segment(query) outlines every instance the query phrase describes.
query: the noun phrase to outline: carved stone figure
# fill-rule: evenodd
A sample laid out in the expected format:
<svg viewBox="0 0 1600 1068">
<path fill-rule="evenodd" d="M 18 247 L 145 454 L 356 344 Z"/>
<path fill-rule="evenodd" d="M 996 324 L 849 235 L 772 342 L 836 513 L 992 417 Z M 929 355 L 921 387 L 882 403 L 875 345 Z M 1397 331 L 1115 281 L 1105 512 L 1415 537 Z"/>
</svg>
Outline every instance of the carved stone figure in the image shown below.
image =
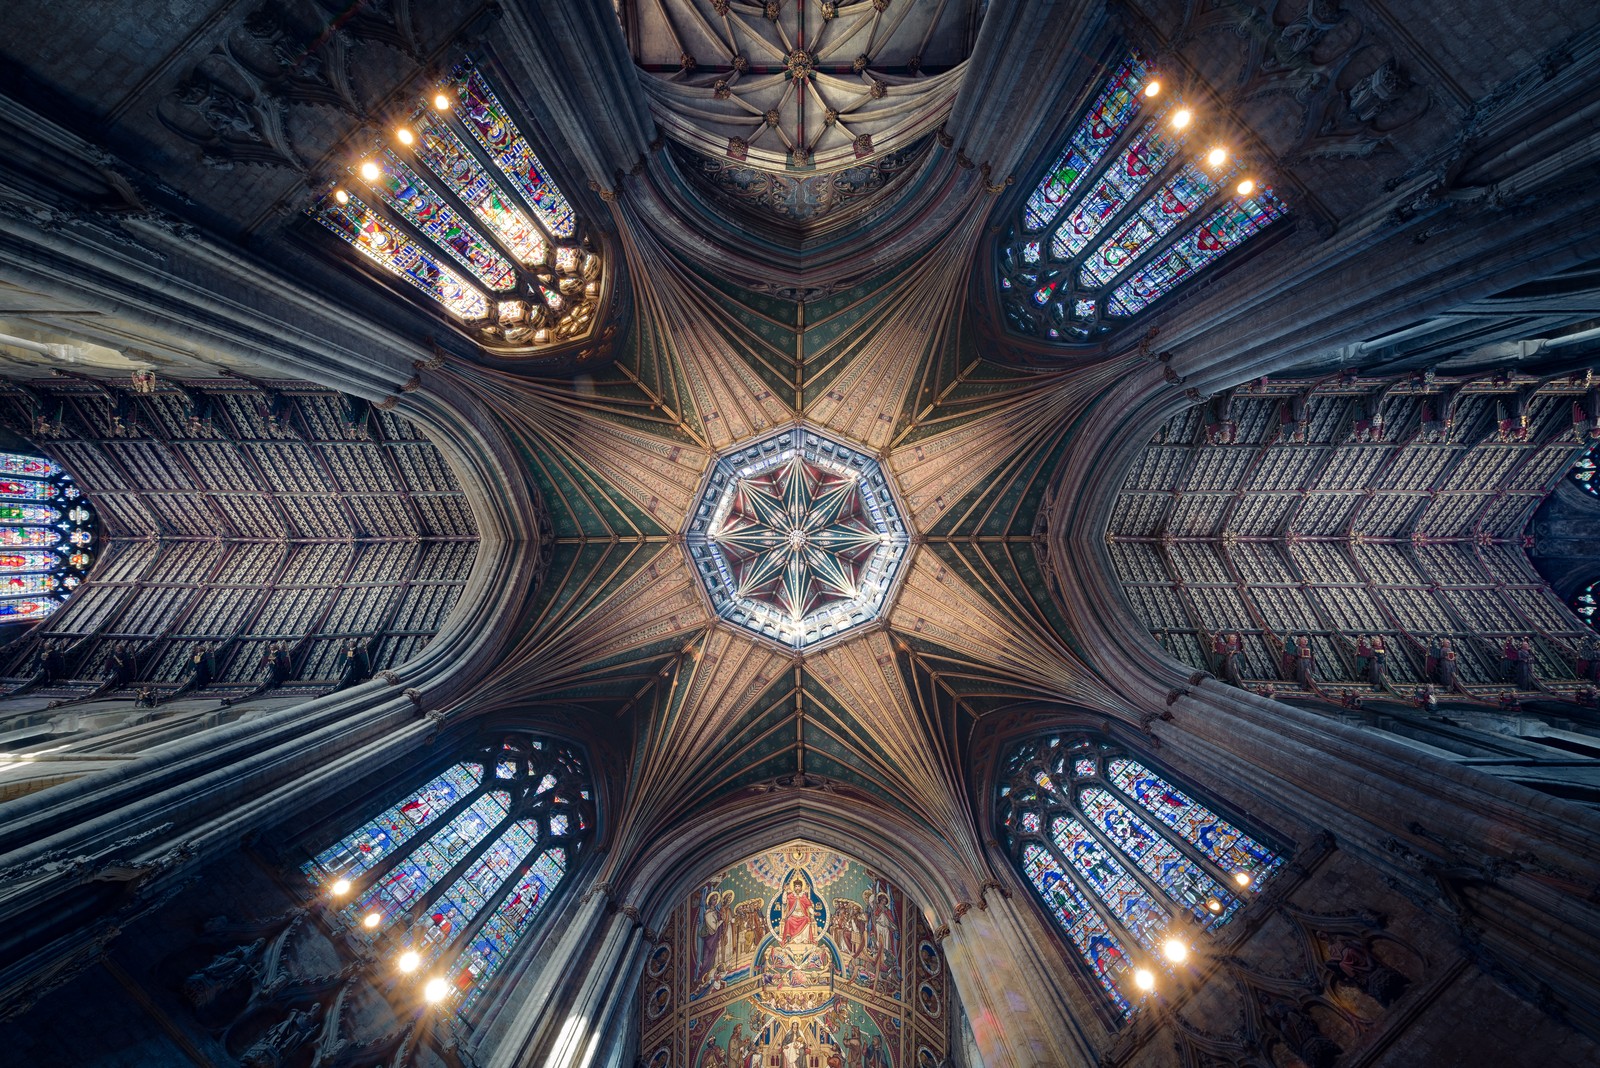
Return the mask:
<svg viewBox="0 0 1600 1068">
<path fill-rule="evenodd" d="M 288 1061 L 292 1055 L 317 1035 L 321 1028 L 322 1005 L 314 1004 L 308 1008 L 291 1011 L 288 1017 L 268 1029 L 241 1057 L 241 1064 L 246 1068 L 277 1068 Z"/>
<path fill-rule="evenodd" d="M 184 995 L 193 1006 L 200 1008 L 212 1003 L 220 993 L 257 976 L 256 964 L 266 944 L 266 940 L 261 938 L 249 944 L 237 946 L 220 954 L 203 968 L 187 977 L 183 984 Z"/>
</svg>

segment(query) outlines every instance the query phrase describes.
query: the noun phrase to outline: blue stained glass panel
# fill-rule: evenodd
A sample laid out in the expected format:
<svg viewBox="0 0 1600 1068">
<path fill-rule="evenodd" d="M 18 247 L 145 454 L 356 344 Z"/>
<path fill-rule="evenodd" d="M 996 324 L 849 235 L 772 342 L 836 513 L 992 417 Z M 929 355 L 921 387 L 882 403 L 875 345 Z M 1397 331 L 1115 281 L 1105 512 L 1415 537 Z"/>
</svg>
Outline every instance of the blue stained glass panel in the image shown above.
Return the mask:
<svg viewBox="0 0 1600 1068">
<path fill-rule="evenodd" d="M 1600 496 L 1600 468 L 1595 461 L 1595 450 L 1593 446 L 1578 458 L 1570 473 L 1573 480 L 1590 494 Z"/>
<path fill-rule="evenodd" d="M 464 278 L 440 262 L 433 254 L 392 226 L 353 195 L 347 194 L 348 203 L 340 204 L 335 197 L 328 197 L 316 217 L 327 227 L 371 260 L 433 298 L 454 314 L 467 319 L 487 318 L 489 310 L 486 297 L 466 282 Z"/>
<path fill-rule="evenodd" d="M 1132 119 L 1139 106 L 1139 90 L 1145 78 L 1146 66 L 1144 58 L 1136 53 L 1127 58 L 1107 82 L 1087 114 L 1074 132 L 1066 149 L 1028 200 L 1024 213 L 1024 230 L 1031 233 L 1044 229 L 1055 219 L 1085 176 L 1099 161 Z"/>
<path fill-rule="evenodd" d="M 1173 902 L 1189 910 L 1205 927 L 1219 926 L 1230 917 L 1242 903 L 1106 790 L 1091 786 L 1080 793 L 1080 804 L 1086 817 L 1147 874 L 1154 879 Z M 1206 900 L 1214 897 L 1223 905 L 1222 911 L 1215 914 L 1205 907 Z"/>
<path fill-rule="evenodd" d="M 58 604 L 53 600 L 28 600 L 0 603 L 0 619 L 11 622 L 34 619 L 49 615 Z"/>
<path fill-rule="evenodd" d="M 1165 110 L 1153 116 L 1111 164 L 1089 192 L 1080 200 L 1056 233 L 1052 246 L 1052 255 L 1065 261 L 1077 256 L 1172 157 L 1184 139 L 1181 134 L 1175 134 L 1164 120 Z"/>
<path fill-rule="evenodd" d="M 12 522 L 26 524 L 55 524 L 60 518 L 60 514 L 56 508 L 45 505 L 6 502 L 0 504 L 0 522 Z"/>
<path fill-rule="evenodd" d="M 0 478 L 0 497 L 19 499 L 50 500 L 56 496 L 56 489 L 50 483 L 18 478 Z"/>
<path fill-rule="evenodd" d="M 0 473 L 22 476 L 39 479 L 51 479 L 63 474 L 63 469 L 51 460 L 14 453 L 0 453 Z"/>
<path fill-rule="evenodd" d="M 1253 873 L 1252 889 L 1260 889 L 1267 875 L 1284 863 L 1280 857 L 1214 814 L 1208 809 L 1132 760 L 1120 758 L 1110 762 L 1107 775 L 1115 786 L 1142 807 L 1196 846 L 1223 869 L 1231 872 L 1244 871 Z"/>
<path fill-rule="evenodd" d="M 422 111 L 417 118 L 417 141 L 414 148 L 418 158 L 457 195 L 521 263 L 541 266 L 547 259 L 547 242 L 535 225 L 488 173 L 452 130 L 432 115 Z"/>
<path fill-rule="evenodd" d="M 15 552 L 0 554 L 0 574 L 22 573 L 40 571 L 47 571 L 57 568 L 60 564 L 60 558 L 53 552 L 46 550 L 21 550 Z"/>
<path fill-rule="evenodd" d="M 537 843 L 538 827 L 534 821 L 524 820 L 513 824 L 456 880 L 429 907 L 429 913 L 421 925 L 422 933 L 418 950 L 425 964 L 435 959 L 454 942 L 487 901 L 495 897 L 508 876 L 532 853 Z"/>
<path fill-rule="evenodd" d="M 1130 968 L 1129 958 L 1119 941 L 1096 910 L 1092 908 L 1072 881 L 1063 874 L 1053 857 L 1041 846 L 1030 844 L 1024 848 L 1023 860 L 1024 871 L 1056 921 L 1067 935 L 1102 987 L 1124 1016 L 1132 1014 L 1132 1007 L 1119 989 L 1121 975 Z"/>
<path fill-rule="evenodd" d="M 1158 191 L 1142 203 L 1136 213 L 1124 223 L 1086 259 L 1080 273 L 1080 282 L 1086 286 L 1099 286 L 1107 284 L 1159 241 L 1181 222 L 1202 208 L 1230 173 L 1212 174 L 1194 163 L 1188 163 Z"/>
<path fill-rule="evenodd" d="M 1116 315 L 1132 315 L 1167 293 L 1177 284 L 1285 214 L 1287 209 L 1270 189 L 1263 189 L 1248 198 L 1236 197 L 1182 237 L 1151 263 L 1140 269 L 1115 289 L 1108 300 L 1108 313 Z"/>
<path fill-rule="evenodd" d="M 0 545 L 13 546 L 35 546 L 56 547 L 62 540 L 59 532 L 49 528 L 25 527 L 0 527 Z"/>
<path fill-rule="evenodd" d="M 459 1008 L 465 1012 L 486 987 L 487 981 L 503 964 L 518 940 L 532 924 L 566 874 L 567 858 L 564 849 L 554 848 L 544 852 L 517 883 L 472 939 L 451 974 L 450 980 L 455 991 L 466 995 Z"/>
<path fill-rule="evenodd" d="M 576 220 L 572 208 L 519 131 L 500 102 L 477 70 L 470 69 L 457 75 L 457 85 L 462 104 L 462 120 L 504 174 L 514 182 L 552 236 L 567 239 L 576 233 Z"/>
<path fill-rule="evenodd" d="M 514 288 L 517 280 L 514 268 L 474 227 L 448 206 L 420 176 L 391 150 L 387 150 L 375 161 L 380 168 L 379 178 L 367 182 L 381 198 L 493 290 L 502 291 Z"/>
<path fill-rule="evenodd" d="M 373 911 L 383 918 L 376 928 L 359 927 L 364 931 L 383 930 L 397 920 L 404 911 L 425 900 L 432 887 L 458 863 L 504 819 L 508 812 L 509 795 L 492 791 L 481 796 L 399 862 L 357 902 L 345 910 L 353 922 Z"/>
<path fill-rule="evenodd" d="M 1171 916 L 1147 894 L 1139 883 L 1090 833 L 1077 819 L 1058 817 L 1052 822 L 1051 831 L 1056 845 L 1093 891 L 1111 908 L 1112 912 L 1143 946 L 1154 950 L 1170 922 Z"/>
<path fill-rule="evenodd" d="M 371 868 L 472 792 L 481 782 L 482 768 L 474 763 L 460 763 L 449 769 L 315 857 L 303 870 L 320 886 L 340 877 L 353 879 Z"/>
</svg>

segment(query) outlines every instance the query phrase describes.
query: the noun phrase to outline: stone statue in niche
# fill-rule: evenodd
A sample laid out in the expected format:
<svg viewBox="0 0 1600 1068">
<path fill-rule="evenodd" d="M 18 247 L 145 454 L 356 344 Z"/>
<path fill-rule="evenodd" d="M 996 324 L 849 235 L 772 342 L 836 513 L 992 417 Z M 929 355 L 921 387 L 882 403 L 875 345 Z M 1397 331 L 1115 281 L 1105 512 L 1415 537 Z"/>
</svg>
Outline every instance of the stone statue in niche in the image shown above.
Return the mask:
<svg viewBox="0 0 1600 1068">
<path fill-rule="evenodd" d="M 1409 980 L 1395 970 L 1379 962 L 1365 945 L 1353 938 L 1330 943 L 1327 947 L 1329 957 L 1325 963 L 1333 984 L 1347 983 L 1360 989 L 1386 1009 L 1409 987 Z"/>
<path fill-rule="evenodd" d="M 1258 1003 L 1264 1022 L 1290 1050 L 1296 1056 L 1310 1068 L 1331 1068 L 1342 1051 L 1340 1046 L 1323 1035 L 1316 1022 L 1304 1008 L 1291 1003 L 1284 998 L 1264 991 L 1257 991 Z"/>
<path fill-rule="evenodd" d="M 254 980 L 258 974 L 258 964 L 266 944 L 266 938 L 259 938 L 255 942 L 237 946 L 220 954 L 204 967 L 186 978 L 183 987 L 185 998 L 196 1008 L 202 1008 L 214 1002 L 219 994 L 244 982 Z"/>
<path fill-rule="evenodd" d="M 304 1045 L 315 1037 L 321 1029 L 322 1005 L 318 1003 L 304 1009 L 292 1010 L 286 1018 L 268 1029 L 241 1057 L 241 1064 L 246 1068 L 278 1068 Z"/>
</svg>

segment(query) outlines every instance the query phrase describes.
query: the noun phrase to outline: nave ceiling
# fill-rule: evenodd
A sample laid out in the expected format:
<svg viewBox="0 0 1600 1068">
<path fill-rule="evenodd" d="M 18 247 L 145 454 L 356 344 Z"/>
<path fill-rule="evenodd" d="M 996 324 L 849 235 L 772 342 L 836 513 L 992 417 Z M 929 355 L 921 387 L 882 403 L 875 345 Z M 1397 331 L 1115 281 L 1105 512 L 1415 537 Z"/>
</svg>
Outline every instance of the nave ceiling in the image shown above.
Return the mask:
<svg viewBox="0 0 1600 1068">
<path fill-rule="evenodd" d="M 585 743 L 605 791 L 603 879 L 621 882 L 646 869 L 650 844 L 745 808 L 867 809 L 938 852 L 939 890 L 967 901 L 995 877 L 987 814 L 997 735 L 1068 716 L 1154 739 L 1196 680 L 1200 656 L 1165 657 L 1107 563 L 1117 493 L 1159 426 L 1196 426 L 1200 404 L 1257 378 L 1323 381 L 1344 367 L 1399 375 L 1441 362 L 1502 371 L 1513 345 L 1582 332 L 1596 315 L 1592 286 L 1569 284 L 1595 234 L 1593 167 L 1547 151 L 1557 119 L 1521 119 L 1561 95 L 1593 102 L 1593 15 L 1509 28 L 1510 52 L 1433 50 L 1399 28 L 1422 12 L 1403 5 L 1218 7 L 1147 0 L 1104 17 L 1098 8 L 948 4 L 952 45 L 925 121 L 873 138 L 858 164 L 904 167 L 809 221 L 756 202 L 746 175 L 706 188 L 729 115 L 663 130 L 715 63 L 664 26 L 719 5 L 671 0 L 627 37 L 605 5 L 372 3 L 336 17 L 334 4 L 304 0 L 276 23 L 248 4 L 192 9 L 178 48 L 133 50 L 120 73 L 105 57 L 117 28 L 60 11 L 35 17 L 69 31 L 25 65 L 43 75 L 7 89 L 57 123 L 60 156 L 29 177 L 5 172 L 6 283 L 25 296 L 0 314 L 40 343 L 119 343 L 174 381 L 199 379 L 215 363 L 265 382 L 314 382 L 418 421 L 459 480 L 484 549 L 441 580 L 495 593 L 481 610 L 464 597 L 439 632 L 470 652 L 471 671 L 402 680 L 417 711 L 448 724 L 504 715 Z M 1102 343 L 1074 350 L 1012 335 L 995 305 L 994 248 L 1083 106 L 1130 41 L 1185 73 L 1267 165 L 1293 207 L 1272 233 Z M 528 354 L 488 350 L 425 299 L 368 271 L 305 215 L 407 106 L 469 55 L 501 85 L 605 261 L 608 287 L 590 334 Z M 812 650 L 787 650 L 716 617 L 682 537 L 717 456 L 786 427 L 812 428 L 876 458 L 894 484 L 911 536 L 898 585 L 878 618 Z M 43 300 L 58 283 L 19 267 L 42 223 L 78 250 L 127 240 L 142 276 L 169 269 L 182 291 L 142 303 L 115 290 L 116 314 L 102 319 Z M 160 339 L 190 353 L 191 364 L 127 340 L 168 313 L 184 323 Z M 1562 375 L 1591 357 L 1578 346 L 1538 371 Z M 232 308 L 257 312 L 214 357 Z M 674 52 L 694 53 L 701 74 L 673 79 L 650 66 L 689 67 Z M 782 176 L 785 161 L 751 152 L 741 163 Z M 1560 475 L 1552 459 L 1525 493 L 1531 501 Z M 1391 338 L 1414 328 L 1434 346 L 1419 354 Z M 325 326 L 339 359 L 319 364 L 315 333 Z M 47 354 L 6 351 L 45 378 Z M 0 115 L 8 145 L 32 120 Z M 1532 172 L 1517 165 L 1520 150 L 1553 162 Z M 766 18 L 754 5 L 732 4 L 738 20 Z M 65 62 L 69 48 L 100 57 L 95 65 Z M 840 20 L 879 5 L 840 5 Z M 1168 494 L 1170 480 L 1128 492 Z"/>
</svg>

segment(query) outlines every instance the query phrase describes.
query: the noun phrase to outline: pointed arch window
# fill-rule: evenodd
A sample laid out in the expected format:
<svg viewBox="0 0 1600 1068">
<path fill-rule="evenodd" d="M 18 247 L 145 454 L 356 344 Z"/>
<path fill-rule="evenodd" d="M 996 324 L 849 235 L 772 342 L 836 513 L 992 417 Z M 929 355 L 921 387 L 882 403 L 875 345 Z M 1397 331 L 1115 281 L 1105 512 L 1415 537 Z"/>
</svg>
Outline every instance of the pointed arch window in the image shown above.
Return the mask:
<svg viewBox="0 0 1600 1068">
<path fill-rule="evenodd" d="M 99 550 L 97 518 L 88 502 L 68 474 L 57 464 L 45 458 L 14 453 L 0 453 L 0 624 L 35 622 L 52 614 L 84 580 Z"/>
<path fill-rule="evenodd" d="M 604 278 L 602 259 L 571 205 L 482 71 L 467 62 L 438 84 L 380 144 L 350 166 L 345 180 L 328 188 L 311 214 L 386 274 L 429 297 L 491 349 L 513 354 L 586 336 L 599 306 Z"/>
<path fill-rule="evenodd" d="M 596 820 L 593 789 L 583 758 L 575 749 L 552 740 L 514 733 L 470 753 L 324 849 L 301 867 L 307 878 L 333 901 L 339 921 L 380 958 L 407 963 L 421 991 L 429 981 L 443 979 L 443 999 L 463 1014 L 473 1006 L 545 908 L 583 852 Z"/>
<path fill-rule="evenodd" d="M 1189 279 L 1288 213 L 1288 206 L 1259 173 L 1223 120 L 1203 113 L 1198 97 L 1155 73 L 1146 57 L 1134 51 L 1122 60 L 1085 111 L 1061 153 L 1043 173 L 997 246 L 997 281 L 1006 322 L 1013 331 L 1048 342 L 1086 344 L 1130 321 Z"/>
<path fill-rule="evenodd" d="M 1187 944 L 1224 926 L 1285 864 L 1280 853 L 1227 820 L 1166 777 L 1118 747 L 1089 735 L 1063 735 L 1023 741 L 1010 752 L 998 790 L 996 812 L 1001 836 L 1027 882 L 1098 985 L 1122 1015 L 1130 1016 L 1143 995 L 1134 982 L 1135 970 L 1170 968 L 1162 949 L 1174 937 Z"/>
</svg>

